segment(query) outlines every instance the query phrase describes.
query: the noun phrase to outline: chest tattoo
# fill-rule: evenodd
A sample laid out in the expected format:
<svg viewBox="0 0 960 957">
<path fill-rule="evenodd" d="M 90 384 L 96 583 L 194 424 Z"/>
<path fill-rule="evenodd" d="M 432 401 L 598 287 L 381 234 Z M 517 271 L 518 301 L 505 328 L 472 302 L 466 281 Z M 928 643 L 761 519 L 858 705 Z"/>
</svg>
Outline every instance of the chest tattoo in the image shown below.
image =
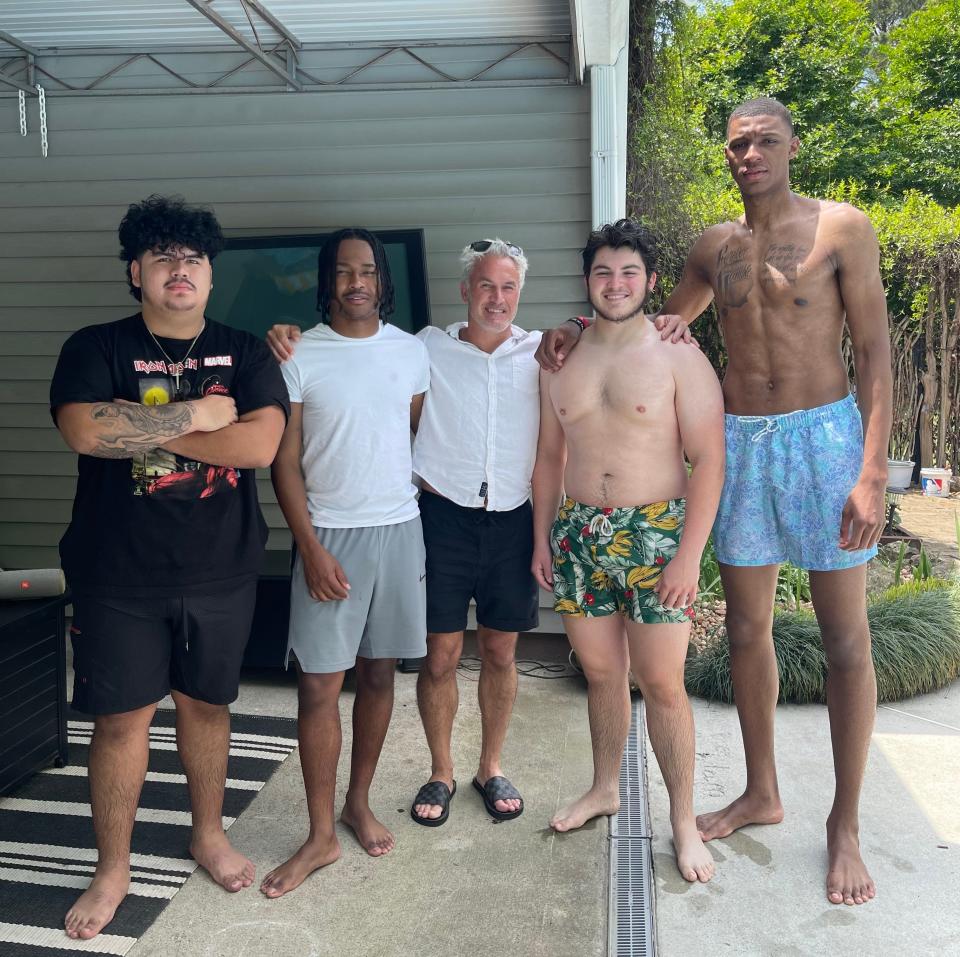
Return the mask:
<svg viewBox="0 0 960 957">
<path fill-rule="evenodd" d="M 739 307 L 745 305 L 753 285 L 752 266 L 748 259 L 746 250 L 743 246 L 732 247 L 728 242 L 718 252 L 715 280 L 716 297 L 725 305 L 732 307 Z"/>
<path fill-rule="evenodd" d="M 800 270 L 800 266 L 809 253 L 809 248 L 788 242 L 787 244 L 770 244 L 765 257 L 765 262 L 768 268 L 761 277 L 761 284 L 768 284 L 786 281 L 792 285 L 796 283 Z"/>
</svg>

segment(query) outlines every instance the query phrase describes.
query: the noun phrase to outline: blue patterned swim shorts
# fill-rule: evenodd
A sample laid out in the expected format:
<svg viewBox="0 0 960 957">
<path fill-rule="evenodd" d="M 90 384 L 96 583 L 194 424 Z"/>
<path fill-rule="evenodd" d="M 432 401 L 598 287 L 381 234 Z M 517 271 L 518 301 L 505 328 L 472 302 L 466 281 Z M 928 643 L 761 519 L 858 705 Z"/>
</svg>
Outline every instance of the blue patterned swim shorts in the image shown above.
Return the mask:
<svg viewBox="0 0 960 957">
<path fill-rule="evenodd" d="M 876 547 L 849 552 L 841 550 L 838 544 L 843 507 L 860 474 L 863 457 L 863 435 L 860 414 L 852 395 L 825 406 L 773 416 L 725 416 L 726 476 L 713 532 L 717 558 L 721 563 L 739 566 L 761 566 L 788 561 L 798 567 L 813 570 L 836 570 L 861 565 L 876 555 Z"/>
</svg>

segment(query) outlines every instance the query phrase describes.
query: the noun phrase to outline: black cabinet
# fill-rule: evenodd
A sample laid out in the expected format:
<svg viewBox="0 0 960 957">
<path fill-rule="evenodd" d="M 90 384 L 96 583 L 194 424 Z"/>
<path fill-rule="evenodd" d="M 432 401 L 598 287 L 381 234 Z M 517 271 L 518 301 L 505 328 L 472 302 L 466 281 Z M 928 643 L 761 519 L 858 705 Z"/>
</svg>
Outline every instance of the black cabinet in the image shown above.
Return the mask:
<svg viewBox="0 0 960 957">
<path fill-rule="evenodd" d="M 29 601 L 0 602 L 0 794 L 8 793 L 37 771 L 51 764 L 64 765 L 67 760 L 65 647 L 64 608 L 68 601 L 67 595 L 55 598 Z"/>
</svg>

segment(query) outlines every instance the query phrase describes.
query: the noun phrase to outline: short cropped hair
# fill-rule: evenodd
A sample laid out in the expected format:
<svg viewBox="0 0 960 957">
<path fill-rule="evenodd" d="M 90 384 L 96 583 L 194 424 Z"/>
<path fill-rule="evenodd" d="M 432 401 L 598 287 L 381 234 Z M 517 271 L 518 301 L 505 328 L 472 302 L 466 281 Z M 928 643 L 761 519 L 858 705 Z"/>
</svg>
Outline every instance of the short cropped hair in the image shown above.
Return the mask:
<svg viewBox="0 0 960 957">
<path fill-rule="evenodd" d="M 138 301 L 142 301 L 142 291 L 132 282 L 131 263 L 148 251 L 164 251 L 183 246 L 206 256 L 211 262 L 223 248 L 225 241 L 219 224 L 212 210 L 199 206 L 189 206 L 182 196 L 162 196 L 154 194 L 140 202 L 130 205 L 120 224 L 118 232 L 121 249 L 119 258 L 126 262 L 126 274 L 131 295 Z"/>
<path fill-rule="evenodd" d="M 484 240 L 490 243 L 489 247 L 481 251 L 473 250 L 472 244 L 465 246 L 459 259 L 462 265 L 462 279 L 463 283 L 469 283 L 473 271 L 477 263 L 482 259 L 489 256 L 503 257 L 512 259 L 518 268 L 519 276 L 519 286 L 522 290 L 529 264 L 525 255 L 522 251 L 516 252 L 520 247 L 498 238 Z"/>
<path fill-rule="evenodd" d="M 658 255 L 653 235 L 648 229 L 632 219 L 622 219 L 612 224 L 607 224 L 591 232 L 582 251 L 583 275 L 588 278 L 597 252 L 602 248 L 609 247 L 615 249 L 627 247 L 638 253 L 643 261 L 648 276 L 656 270 Z"/>
<path fill-rule="evenodd" d="M 337 256 L 340 244 L 346 240 L 355 239 L 367 243 L 371 248 L 376 269 L 379 293 L 379 313 L 382 319 L 393 313 L 395 308 L 395 292 L 387 256 L 382 243 L 373 233 L 363 228 L 352 227 L 339 230 L 330 235 L 321 248 L 318 258 L 318 275 L 317 308 L 326 322 L 329 317 L 330 304 L 336 290 L 336 270 Z"/>
<path fill-rule="evenodd" d="M 788 108 L 777 99 L 770 97 L 760 97 L 751 99 L 743 102 L 732 111 L 727 122 L 727 127 L 733 119 L 741 117 L 768 116 L 774 116 L 784 121 L 789 129 L 791 136 L 795 133 L 791 114 Z"/>
</svg>

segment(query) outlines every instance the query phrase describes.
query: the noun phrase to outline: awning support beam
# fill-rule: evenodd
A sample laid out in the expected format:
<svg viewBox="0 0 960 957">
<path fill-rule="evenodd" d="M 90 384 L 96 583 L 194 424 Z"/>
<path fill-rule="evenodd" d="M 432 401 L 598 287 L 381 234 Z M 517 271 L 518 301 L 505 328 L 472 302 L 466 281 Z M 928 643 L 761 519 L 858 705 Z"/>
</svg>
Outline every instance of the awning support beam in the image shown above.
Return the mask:
<svg viewBox="0 0 960 957">
<path fill-rule="evenodd" d="M 10 45 L 16 47 L 29 55 L 36 57 L 41 55 L 39 50 L 21 41 L 5 31 L 0 30 L 0 39 Z"/>
<path fill-rule="evenodd" d="M 33 96 L 38 96 L 37 89 L 4 74 L 0 72 L 0 83 L 9 86 Z"/>
<path fill-rule="evenodd" d="M 299 91 L 303 90 L 302 84 L 294 77 L 289 74 L 284 65 L 280 65 L 273 57 L 269 56 L 256 46 L 248 41 L 226 20 L 222 16 L 201 0 L 186 0 L 186 2 L 216 26 L 231 39 L 282 79 L 290 86 Z"/>
<path fill-rule="evenodd" d="M 258 0 L 243 0 L 244 5 L 252 9 L 293 47 L 299 49 L 303 46 L 302 41 L 294 34 L 270 11 Z"/>
<path fill-rule="evenodd" d="M 47 70 L 62 56 L 80 57 L 81 51 L 75 49 L 52 51 L 37 62 L 28 54 L 12 50 L 0 56 L 0 101 L 17 90 L 36 96 L 34 82 L 43 82 L 48 95 L 139 95 L 214 92 L 274 93 L 284 89 L 273 79 L 258 77 L 259 85 L 227 85 L 227 81 L 252 66 L 263 64 L 266 56 L 274 65 L 285 62 L 287 72 L 271 69 L 271 76 L 280 76 L 288 91 L 295 81 L 299 93 L 331 89 L 425 89 L 443 86 L 501 86 L 516 79 L 491 80 L 497 66 L 536 50 L 544 61 L 552 60 L 563 67 L 566 77 L 555 76 L 556 70 L 542 70 L 541 75 L 522 80 L 527 85 L 562 85 L 570 82 L 567 56 L 551 47 L 565 42 L 552 37 L 502 41 L 499 46 L 509 45 L 509 50 L 490 53 L 488 40 L 452 43 L 453 48 L 482 47 L 485 65 L 469 76 L 458 77 L 439 67 L 430 53 L 444 49 L 436 40 L 413 44 L 367 44 L 362 62 L 346 68 L 342 74 L 330 79 L 314 76 L 301 61 L 328 49 L 329 45 L 304 44 L 300 56 L 285 37 L 276 36 L 274 45 L 250 51 L 243 47 L 244 57 L 239 63 L 237 45 L 189 49 L 208 54 L 208 71 L 201 80 L 191 78 L 177 62 L 174 66 L 166 62 L 168 55 L 185 52 L 185 48 L 155 50 L 148 48 L 87 50 L 83 55 L 93 58 L 110 56 L 108 62 L 97 62 L 85 76 L 83 87 Z M 428 78 L 372 83 L 355 82 L 360 74 L 396 53 L 429 72 Z M 141 59 L 150 61 L 178 82 L 176 86 L 136 87 L 113 82 Z M 351 44 L 334 49 L 354 49 Z M 210 69 L 218 73 L 209 80 Z M 83 68 L 72 72 L 84 75 Z"/>
</svg>

